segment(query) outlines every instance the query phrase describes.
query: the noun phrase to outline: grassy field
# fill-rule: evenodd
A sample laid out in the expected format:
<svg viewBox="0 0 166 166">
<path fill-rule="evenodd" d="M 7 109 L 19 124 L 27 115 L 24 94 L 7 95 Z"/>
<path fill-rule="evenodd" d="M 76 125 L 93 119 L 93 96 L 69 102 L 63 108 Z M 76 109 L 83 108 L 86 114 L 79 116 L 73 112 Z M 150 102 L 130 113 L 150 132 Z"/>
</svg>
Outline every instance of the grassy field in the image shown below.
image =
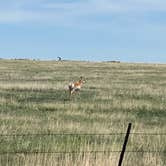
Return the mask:
<svg viewBox="0 0 166 166">
<path fill-rule="evenodd" d="M 126 132 L 127 124 L 132 121 L 132 133 L 136 132 L 143 133 L 166 133 L 166 65 L 158 64 L 143 64 L 115 63 L 101 62 L 103 63 L 62 61 L 63 62 L 51 61 L 8 60 L 0 60 L 0 129 L 1 133 L 0 140 L 0 165 L 5 166 L 56 166 L 105 166 L 109 165 L 116 166 L 118 162 L 119 152 L 109 153 L 81 153 L 83 151 L 119 151 L 121 149 L 125 135 L 66 135 L 36 135 L 34 134 L 57 133 L 106 133 L 104 134 Z M 127 151 L 139 151 L 139 153 L 133 153 L 129 152 L 125 154 L 124 166 L 166 166 L 166 135 L 133 135 L 130 136 Z M 83 87 L 80 94 L 75 95 L 69 100 L 68 95 L 67 86 L 70 81 L 79 79 L 80 75 L 86 77 L 86 82 Z M 58 153 L 3 153 L 6 152 L 17 152 L 33 152 L 60 152 L 65 151 L 67 152 L 80 151 L 80 153 L 69 153 L 64 154 Z M 35 135 L 22 136 L 17 134 L 33 134 Z M 2 136 L 11 134 L 14 136 Z M 142 151 L 150 151 L 150 153 L 146 153 Z M 153 151 L 163 151 L 159 153 Z"/>
</svg>

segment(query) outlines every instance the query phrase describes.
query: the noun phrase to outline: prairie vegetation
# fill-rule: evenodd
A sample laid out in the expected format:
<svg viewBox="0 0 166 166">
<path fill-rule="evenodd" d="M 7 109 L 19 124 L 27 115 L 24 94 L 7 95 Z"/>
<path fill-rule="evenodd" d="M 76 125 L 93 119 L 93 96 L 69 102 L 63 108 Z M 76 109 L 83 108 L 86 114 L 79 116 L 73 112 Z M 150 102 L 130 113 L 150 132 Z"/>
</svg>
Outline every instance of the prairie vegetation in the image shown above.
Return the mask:
<svg viewBox="0 0 166 166">
<path fill-rule="evenodd" d="M 56 61 L 0 60 L 0 129 L 1 133 L 0 140 L 0 165 L 5 166 L 22 165 L 31 166 L 53 166 L 57 165 L 74 166 L 97 166 L 117 165 L 119 156 L 119 152 L 109 153 L 81 153 L 82 151 L 90 152 L 91 151 L 120 151 L 124 140 L 124 135 L 86 135 L 39 135 L 47 133 L 90 133 L 103 133 L 105 134 L 126 132 L 127 124 L 132 121 L 132 133 L 136 132 L 143 133 L 166 133 L 166 65 L 158 64 L 144 64 L 114 63 L 104 62 L 100 63 L 88 62 Z M 129 166 L 137 165 L 138 166 L 162 166 L 166 165 L 166 135 L 136 135 L 132 134 L 127 147 L 127 151 L 139 151 L 139 153 L 129 152 L 125 154 L 124 165 Z M 70 81 L 77 80 L 80 76 L 84 76 L 86 81 L 79 94 L 75 95 L 68 101 L 68 95 L 67 86 Z M 68 152 L 79 151 L 80 153 L 69 153 L 64 154 L 58 153 L 13 153 L 11 152 Z M 35 134 L 27 136 L 23 135 L 15 136 L 19 134 Z M 148 154 L 142 151 L 153 151 Z M 14 136 L 1 136 L 10 134 Z M 161 151 L 162 153 L 156 152 Z"/>
</svg>

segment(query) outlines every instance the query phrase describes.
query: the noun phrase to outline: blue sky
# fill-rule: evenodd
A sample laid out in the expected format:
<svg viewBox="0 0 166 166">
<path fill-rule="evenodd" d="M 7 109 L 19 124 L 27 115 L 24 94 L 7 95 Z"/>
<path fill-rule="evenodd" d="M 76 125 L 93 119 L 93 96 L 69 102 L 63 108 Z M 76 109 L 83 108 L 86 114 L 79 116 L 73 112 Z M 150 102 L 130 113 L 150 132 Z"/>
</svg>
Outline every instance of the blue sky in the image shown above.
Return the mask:
<svg viewBox="0 0 166 166">
<path fill-rule="evenodd" d="M 61 56 L 63 59 L 84 60 L 98 61 L 111 60 L 117 60 L 129 62 L 155 62 L 166 63 L 166 1 L 164 0 L 0 0 L 0 58 L 12 58 L 51 59 L 57 59 L 57 56 Z"/>
</svg>

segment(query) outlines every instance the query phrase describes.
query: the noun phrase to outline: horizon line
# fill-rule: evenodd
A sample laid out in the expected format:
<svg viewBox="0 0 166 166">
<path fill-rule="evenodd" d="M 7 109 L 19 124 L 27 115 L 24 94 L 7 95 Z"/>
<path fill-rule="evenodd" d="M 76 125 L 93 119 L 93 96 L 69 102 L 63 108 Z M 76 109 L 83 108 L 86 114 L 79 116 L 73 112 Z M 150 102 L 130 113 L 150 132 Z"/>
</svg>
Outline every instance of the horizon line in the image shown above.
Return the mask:
<svg viewBox="0 0 166 166">
<path fill-rule="evenodd" d="M 92 63 L 90 62 L 95 63 L 127 63 L 142 64 L 166 64 L 166 62 L 156 62 L 152 61 L 154 62 L 139 61 L 128 61 L 112 60 L 95 60 L 97 61 L 93 60 L 85 60 L 79 59 L 81 60 L 75 59 L 64 59 L 58 60 L 58 58 L 56 59 L 57 58 L 53 59 L 51 59 L 47 58 L 49 59 L 37 58 L 0 58 L 0 60 L 13 60 L 24 61 L 28 60 L 26 61 L 52 61 L 63 62 L 67 61 L 71 62 L 69 61 L 74 62 L 88 62 Z"/>
</svg>

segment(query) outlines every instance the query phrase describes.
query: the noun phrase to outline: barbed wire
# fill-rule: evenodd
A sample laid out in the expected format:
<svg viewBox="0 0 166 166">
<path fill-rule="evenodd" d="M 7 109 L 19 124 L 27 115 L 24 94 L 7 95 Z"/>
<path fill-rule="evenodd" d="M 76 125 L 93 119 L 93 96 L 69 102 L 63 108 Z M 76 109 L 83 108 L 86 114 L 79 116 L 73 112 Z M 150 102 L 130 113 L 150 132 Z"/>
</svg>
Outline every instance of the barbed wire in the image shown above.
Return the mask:
<svg viewBox="0 0 166 166">
<path fill-rule="evenodd" d="M 0 152 L 0 154 L 78 154 L 80 153 L 85 154 L 90 153 L 88 154 L 93 153 L 95 154 L 100 153 L 108 154 L 111 153 L 121 153 L 121 151 L 119 150 L 115 150 L 117 151 L 13 151 L 9 152 L 5 151 L 4 152 Z M 166 154 L 166 151 L 157 151 L 159 150 L 155 151 L 140 151 L 128 150 L 130 151 L 125 151 L 125 153 L 159 153 Z"/>
<path fill-rule="evenodd" d="M 32 134 L 34 133 L 31 133 L 27 134 L 1 134 L 0 137 L 8 137 L 12 136 L 10 137 L 21 136 L 102 136 L 117 135 L 122 135 L 126 133 L 114 133 L 106 134 L 102 133 L 96 134 L 98 133 L 36 133 Z"/>
<path fill-rule="evenodd" d="M 40 136 L 106 136 L 119 135 L 123 135 L 127 134 L 122 132 L 121 133 L 117 133 L 113 132 L 115 133 L 35 133 L 17 134 L 0 134 L 0 137 L 23 137 Z M 107 153 L 105 154 L 112 153 L 121 153 L 121 151 L 119 150 L 111 151 L 107 150 L 109 151 L 5 151 L 0 152 L 0 155 L 5 154 L 76 154 L 83 153 L 81 154 L 94 153 L 94 154 L 101 153 Z M 156 150 L 155 151 L 151 150 L 140 150 L 142 151 L 136 150 L 127 150 L 129 151 L 125 151 L 125 153 L 155 153 L 166 154 L 166 151 Z M 138 132 L 129 133 L 131 134 L 129 135 L 134 135 L 157 136 L 166 136 L 166 133 L 152 133 Z"/>
<path fill-rule="evenodd" d="M 31 136 L 104 136 L 119 135 L 124 135 L 127 133 L 34 133 L 20 134 L 16 134 L 12 133 L 14 134 L 0 134 L 0 137 L 19 137 L 24 136 L 22 137 Z M 140 132 L 136 132 L 134 133 L 130 133 L 130 135 L 152 135 L 156 136 L 154 135 L 166 136 L 166 133 L 150 133 Z"/>
</svg>

